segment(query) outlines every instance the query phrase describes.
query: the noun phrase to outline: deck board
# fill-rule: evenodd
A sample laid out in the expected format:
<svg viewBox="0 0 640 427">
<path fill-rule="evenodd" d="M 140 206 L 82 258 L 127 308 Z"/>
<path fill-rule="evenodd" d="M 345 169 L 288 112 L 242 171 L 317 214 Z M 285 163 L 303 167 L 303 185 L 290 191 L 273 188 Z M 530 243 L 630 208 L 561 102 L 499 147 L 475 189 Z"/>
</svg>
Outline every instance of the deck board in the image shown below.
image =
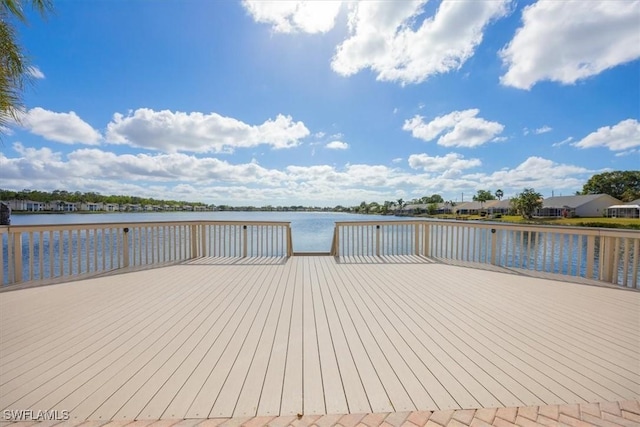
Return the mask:
<svg viewBox="0 0 640 427">
<path fill-rule="evenodd" d="M 448 265 L 422 257 L 361 257 L 295 256 L 288 259 L 256 259 L 202 258 L 182 264 L 0 294 L 0 409 L 69 410 L 73 420 L 101 420 L 273 416 L 282 415 L 381 412 L 578 403 L 632 399 L 640 397 L 640 292 L 533 277 L 508 271 Z"/>
</svg>

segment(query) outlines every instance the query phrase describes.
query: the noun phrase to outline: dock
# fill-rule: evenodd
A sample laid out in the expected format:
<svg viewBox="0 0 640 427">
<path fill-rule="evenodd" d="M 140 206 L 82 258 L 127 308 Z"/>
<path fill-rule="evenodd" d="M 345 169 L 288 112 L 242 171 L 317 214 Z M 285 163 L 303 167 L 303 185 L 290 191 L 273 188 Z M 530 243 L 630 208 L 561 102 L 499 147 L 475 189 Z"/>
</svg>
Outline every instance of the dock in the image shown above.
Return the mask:
<svg viewBox="0 0 640 427">
<path fill-rule="evenodd" d="M 543 278 L 504 268 L 474 268 L 425 256 L 286 256 L 257 258 L 200 257 L 164 266 L 0 293 L 0 408 L 6 419 L 7 410 L 55 411 L 68 414 L 62 425 L 637 425 L 640 422 L 640 293 L 635 289 L 572 282 L 554 276 Z"/>
</svg>

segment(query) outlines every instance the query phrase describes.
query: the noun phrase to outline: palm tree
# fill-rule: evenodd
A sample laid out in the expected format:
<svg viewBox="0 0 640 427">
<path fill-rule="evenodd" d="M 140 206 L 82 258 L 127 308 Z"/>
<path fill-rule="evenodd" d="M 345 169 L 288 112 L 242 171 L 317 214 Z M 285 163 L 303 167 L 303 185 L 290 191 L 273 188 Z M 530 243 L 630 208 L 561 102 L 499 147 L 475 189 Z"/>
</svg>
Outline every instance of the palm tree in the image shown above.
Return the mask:
<svg viewBox="0 0 640 427">
<path fill-rule="evenodd" d="M 23 0 L 0 0 L 0 126 L 6 126 L 11 120 L 18 121 L 19 110 L 22 106 L 22 93 L 26 85 L 31 82 L 31 67 L 20 46 L 17 41 L 16 32 L 14 25 L 15 19 L 26 24 L 26 17 L 24 13 Z M 52 9 L 52 0 L 28 0 L 32 7 L 43 16 Z"/>
<path fill-rule="evenodd" d="M 495 195 L 498 199 L 498 200 L 502 200 L 501 199 L 504 195 L 503 191 L 501 189 L 497 189 L 499 190 L 496 190 Z"/>
</svg>

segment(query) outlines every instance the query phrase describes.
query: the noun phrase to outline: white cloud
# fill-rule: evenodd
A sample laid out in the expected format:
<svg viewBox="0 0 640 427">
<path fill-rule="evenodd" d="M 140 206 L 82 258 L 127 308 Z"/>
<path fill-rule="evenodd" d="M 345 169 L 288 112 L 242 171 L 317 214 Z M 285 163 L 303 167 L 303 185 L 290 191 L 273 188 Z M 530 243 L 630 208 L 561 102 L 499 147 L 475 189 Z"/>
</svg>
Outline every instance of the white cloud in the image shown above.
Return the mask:
<svg viewBox="0 0 640 427">
<path fill-rule="evenodd" d="M 615 125 L 609 127 L 605 126 L 590 134 L 581 140 L 572 145 L 581 148 L 606 147 L 612 151 L 618 151 L 627 150 L 636 147 L 640 147 L 640 123 L 634 119 L 628 119 L 622 121 Z"/>
<path fill-rule="evenodd" d="M 97 145 L 101 140 L 101 134 L 78 116 L 75 112 L 71 111 L 68 113 L 58 113 L 37 107 L 20 114 L 20 124 L 32 133 L 39 135 L 48 140 L 69 144 L 78 143 L 92 145 Z"/>
<path fill-rule="evenodd" d="M 242 4 L 256 22 L 271 24 L 272 28 L 275 32 L 286 33 L 301 32 L 308 33 L 325 33 L 329 31 L 334 27 L 336 18 L 341 8 L 341 1 L 333 1 L 329 0 L 317 1 L 274 1 L 262 0 L 254 1 L 244 0 Z"/>
<path fill-rule="evenodd" d="M 543 126 L 539 128 L 534 131 L 535 134 L 541 134 L 551 132 L 553 129 L 550 127 L 546 125 Z"/>
<path fill-rule="evenodd" d="M 481 165 L 482 164 L 480 160 L 476 158 L 472 159 L 464 159 L 464 156 L 457 153 L 449 153 L 444 156 L 439 156 L 431 157 L 423 153 L 421 154 L 414 154 L 410 155 L 408 161 L 411 168 L 416 169 L 422 168 L 425 172 L 440 172 L 452 170 L 457 171 L 473 168 Z"/>
<path fill-rule="evenodd" d="M 375 72 L 378 80 L 399 82 L 403 84 L 422 82 L 432 75 L 459 69 L 474 53 L 476 47 L 481 43 L 485 27 L 493 20 L 503 17 L 508 13 L 509 0 L 479 1 L 457 1 L 443 0 L 434 16 L 422 18 L 423 8 L 427 1 L 364 1 L 351 4 L 349 19 L 350 37 L 338 46 L 331 65 L 337 73 L 347 76 L 352 75 L 368 67 Z"/>
<path fill-rule="evenodd" d="M 44 79 L 45 77 L 44 73 L 37 67 L 35 66 L 29 66 L 27 69 L 27 73 L 32 77 L 36 79 Z"/>
<path fill-rule="evenodd" d="M 403 158 L 399 157 L 397 158 L 393 158 L 391 162 L 395 164 L 400 163 L 403 161 Z"/>
<path fill-rule="evenodd" d="M 563 140 L 552 144 L 552 147 L 556 147 L 560 146 L 565 145 L 571 142 L 574 138 L 570 136 Z"/>
<path fill-rule="evenodd" d="M 345 150 L 349 148 L 348 144 L 344 142 L 335 140 L 328 143 L 324 146 L 328 149 L 341 150 Z"/>
<path fill-rule="evenodd" d="M 407 131 L 411 131 L 413 137 L 427 141 L 431 141 L 440 135 L 437 144 L 448 147 L 476 147 L 491 141 L 495 139 L 497 135 L 503 131 L 504 126 L 497 122 L 493 122 L 477 117 L 479 113 L 479 109 L 470 109 L 462 111 L 455 111 L 443 116 L 437 117 L 428 123 L 425 123 L 422 116 L 416 116 L 410 120 L 406 120 L 403 126 L 403 130 Z"/>
<path fill-rule="evenodd" d="M 299 145 L 302 139 L 311 134 L 302 121 L 294 122 L 290 116 L 278 115 L 275 120 L 268 120 L 259 125 L 250 125 L 236 119 L 222 116 L 216 113 L 206 114 L 196 112 L 188 113 L 167 111 L 169 110 L 158 111 L 142 108 L 126 116 L 116 113 L 107 127 L 106 140 L 115 144 L 125 144 L 137 147 L 168 152 L 186 151 L 203 153 L 208 152 L 231 152 L 236 148 L 253 147 L 262 144 L 270 145 L 274 149 L 290 148 Z"/>
<path fill-rule="evenodd" d="M 533 188 L 539 191 L 546 189 L 576 189 L 581 188 L 587 178 L 596 171 L 577 166 L 559 163 L 533 155 L 514 168 L 501 170 L 488 174 L 484 173 L 466 176 L 466 178 L 475 180 L 481 187 L 490 188 L 498 188 L 518 192 L 525 188 Z"/>
<path fill-rule="evenodd" d="M 509 69 L 501 79 L 501 84 L 527 90 L 540 81 L 549 80 L 567 85 L 640 57 L 640 32 L 638 28 L 640 20 L 640 0 L 615 0 L 566 1 L 539 1 L 525 8 L 522 15 L 523 26 L 518 29 L 513 39 L 500 53 L 504 64 Z"/>
<path fill-rule="evenodd" d="M 363 200 L 380 201 L 394 199 L 394 195 L 409 193 L 422 196 L 426 188 L 430 194 L 437 193 L 448 199 L 479 188 L 501 188 L 508 194 L 530 186 L 539 191 L 546 189 L 577 190 L 594 171 L 537 157 L 531 157 L 521 164 L 511 169 L 506 168 L 492 173 L 475 173 L 463 175 L 478 159 L 466 159 L 453 153 L 442 157 L 415 155 L 413 162 L 418 168 L 432 165 L 431 170 L 438 173 L 410 172 L 382 165 L 348 164 L 342 167 L 326 165 L 302 166 L 291 165 L 281 169 L 267 168 L 254 162 L 235 164 L 212 157 L 198 157 L 181 153 L 159 154 L 118 154 L 96 149 L 80 149 L 67 154 L 54 152 L 49 148 L 30 148 L 17 143 L 12 146 L 18 156 L 10 158 L 0 151 L 0 164 L 4 189 L 36 188 L 48 191 L 65 188 L 75 191 L 95 191 L 105 194 L 119 194 L 140 195 L 162 199 L 201 201 L 206 203 L 243 205 L 278 204 L 313 204 L 317 205 L 356 204 Z"/>
</svg>

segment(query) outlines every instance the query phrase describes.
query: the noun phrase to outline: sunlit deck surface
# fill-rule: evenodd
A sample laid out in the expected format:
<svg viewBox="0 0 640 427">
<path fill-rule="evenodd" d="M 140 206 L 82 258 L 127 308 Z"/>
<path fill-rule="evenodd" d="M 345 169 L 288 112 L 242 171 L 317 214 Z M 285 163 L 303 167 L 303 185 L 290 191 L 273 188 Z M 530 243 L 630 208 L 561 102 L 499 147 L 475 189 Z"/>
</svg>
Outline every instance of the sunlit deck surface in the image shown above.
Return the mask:
<svg viewBox="0 0 640 427">
<path fill-rule="evenodd" d="M 419 257 L 375 259 L 337 259 L 327 256 L 294 256 L 288 259 L 227 259 L 203 258 L 172 266 L 0 293 L 0 409 L 70 410 L 72 420 L 140 420 L 371 413 L 548 405 L 637 400 L 640 395 L 640 292 L 450 265 Z"/>
</svg>

